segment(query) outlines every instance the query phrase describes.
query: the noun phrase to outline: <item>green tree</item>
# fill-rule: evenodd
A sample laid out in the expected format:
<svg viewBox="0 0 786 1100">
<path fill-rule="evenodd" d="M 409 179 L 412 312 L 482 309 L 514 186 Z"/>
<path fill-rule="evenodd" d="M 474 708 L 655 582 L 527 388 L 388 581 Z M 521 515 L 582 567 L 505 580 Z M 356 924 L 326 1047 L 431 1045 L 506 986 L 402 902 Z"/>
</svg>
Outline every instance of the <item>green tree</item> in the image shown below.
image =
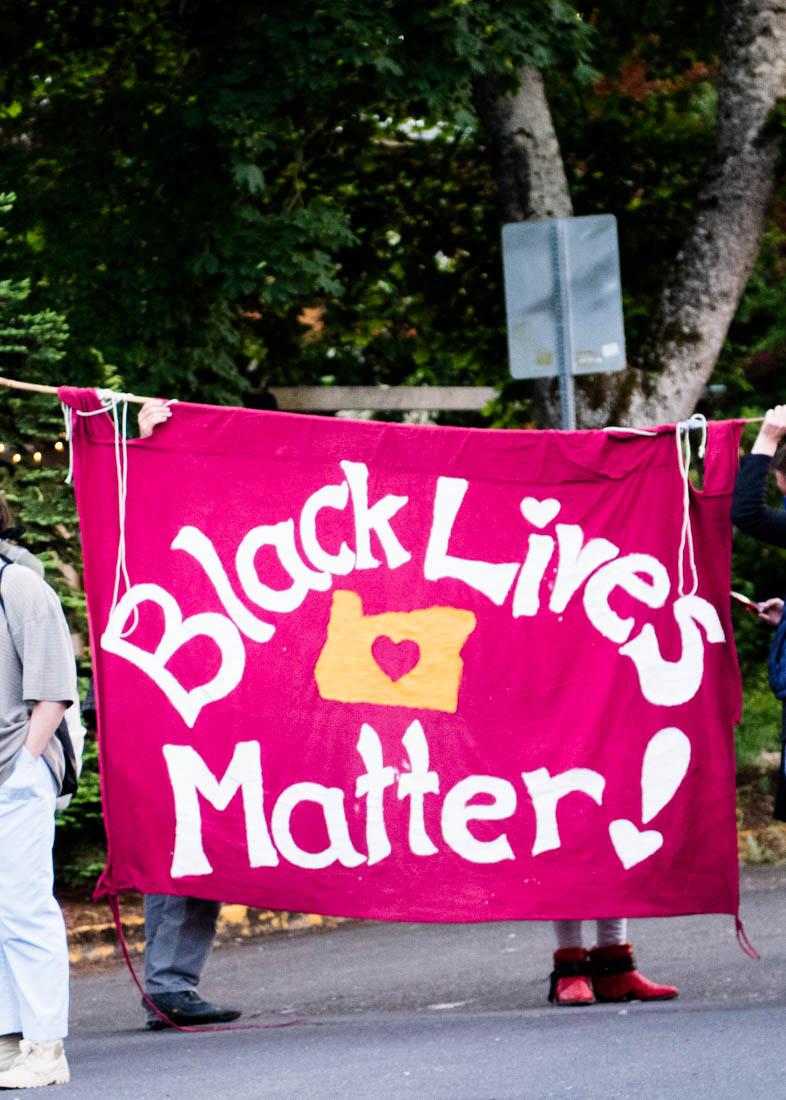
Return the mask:
<svg viewBox="0 0 786 1100">
<path fill-rule="evenodd" d="M 620 71 L 595 85 L 596 96 L 624 86 L 629 100 L 647 100 L 653 91 L 674 91 L 682 85 L 704 84 L 707 92 L 702 112 L 711 122 L 711 140 L 705 148 L 698 142 L 701 171 L 686 180 L 694 196 L 684 235 L 663 273 L 662 283 L 650 301 L 642 338 L 629 351 L 630 365 L 621 377 L 598 377 L 579 391 L 580 422 L 589 427 L 609 423 L 657 423 L 688 416 L 694 409 L 712 373 L 758 254 L 776 184 L 776 168 L 782 143 L 781 103 L 786 77 L 786 11 L 771 0 L 724 0 L 709 9 L 701 26 L 704 58 L 690 57 L 696 30 L 683 39 L 688 7 L 680 0 L 660 0 L 650 11 L 612 4 L 602 13 L 592 7 L 589 12 L 604 46 L 623 28 L 622 40 L 629 53 Z M 514 88 L 505 90 L 492 75 L 478 81 L 477 104 L 494 153 L 500 201 L 508 220 L 548 216 L 568 216 L 575 210 L 542 72 L 529 66 L 521 70 Z M 553 387 L 540 387 L 541 418 L 554 419 Z M 693 94 L 693 118 L 682 109 L 678 120 L 701 127 L 702 101 Z M 675 80 L 674 61 L 690 67 Z M 639 161 L 650 160 L 646 146 L 638 145 Z M 610 56 L 619 60 L 620 50 L 612 42 Z M 649 127 L 656 143 L 661 128 Z M 660 165 L 650 162 L 662 181 Z M 610 169 L 599 163 L 599 174 Z"/>
<path fill-rule="evenodd" d="M 780 141 L 778 97 L 782 84 L 784 16 L 769 0 L 711 3 L 699 22 L 686 0 L 661 0 L 649 5 L 463 0 L 341 0 L 327 7 L 311 2 L 221 5 L 212 0 L 126 0 L 114 5 L 4 0 L 6 34 L 0 46 L 0 185 L 21 193 L 13 218 L 17 246 L 6 259 L 22 278 L 33 274 L 33 306 L 44 302 L 65 314 L 72 333 L 64 372 L 70 382 L 96 382 L 101 361 L 112 364 L 124 387 L 210 401 L 255 403 L 266 384 L 317 380 L 506 382 L 496 191 L 505 218 L 612 209 L 620 219 L 629 345 L 640 373 L 611 388 L 590 384 L 584 410 L 622 414 L 634 391 L 689 405 L 702 393 L 759 247 Z M 775 302 L 759 297 L 756 313 L 764 326 L 755 354 L 771 353 L 782 344 Z M 761 267 L 772 300 L 778 290 Z"/>
<path fill-rule="evenodd" d="M 81 557 L 73 498 L 64 485 L 66 453 L 59 407 L 48 396 L 5 390 L 0 405 L 0 485 L 25 531 L 25 542 L 45 565 L 47 578 L 59 592 L 73 635 L 86 639 L 85 604 L 81 581 Z M 0 374 L 46 383 L 58 374 L 68 346 L 68 327 L 63 316 L 49 309 L 30 310 L 34 288 L 30 279 L 0 278 Z M 102 828 L 96 747 L 93 742 L 86 744 L 80 788 L 58 829 L 58 847 L 66 877 L 80 886 L 86 876 L 94 877 L 102 865 Z M 0 221 L 0 257 L 20 248 Z M 13 193 L 0 194 L 0 219 L 9 216 L 17 199 Z M 87 661 L 80 670 L 85 674 L 90 670 Z"/>
<path fill-rule="evenodd" d="M 74 612 L 75 629 L 83 624 L 83 603 L 74 593 L 79 587 L 75 569 L 79 562 L 75 514 L 71 493 L 63 493 L 64 465 L 63 422 L 57 405 L 48 397 L 6 390 L 0 405 L 0 460 L 3 472 L 0 485 L 28 532 L 28 544 L 50 566 L 55 566 L 56 582 L 66 606 Z M 47 308 L 32 308 L 36 288 L 30 278 L 4 278 L 0 278 L 0 374 L 43 382 L 58 376 L 66 351 L 69 330 L 63 315 Z M 0 221 L 0 256 L 5 257 L 19 245 Z M 0 193 L 0 218 L 7 219 L 17 202 L 15 193 Z"/>
<path fill-rule="evenodd" d="M 0 46 L 0 119 L 4 151 L 0 177 L 22 193 L 14 218 L 25 249 L 12 258 L 21 270 L 31 262 L 72 329 L 66 373 L 71 381 L 94 382 L 96 348 L 128 387 L 212 401 L 254 401 L 247 388 L 270 379 L 323 377 L 334 369 L 314 348 L 313 331 L 297 322 L 304 308 L 331 308 L 345 354 L 336 366 L 384 378 L 396 355 L 377 360 L 380 330 L 417 331 L 421 348 L 429 344 L 425 328 L 444 301 L 468 290 L 434 270 L 435 237 L 455 256 L 454 227 L 471 219 L 476 233 L 484 185 L 471 199 L 452 195 L 473 133 L 472 74 L 490 70 L 509 77 L 521 63 L 576 67 L 587 35 L 568 4 L 543 0 L 528 4 L 448 1 L 432 4 L 346 0 L 324 7 L 310 3 L 268 4 L 126 0 L 121 4 L 9 3 L 8 33 Z M 403 128 L 411 118 L 426 118 L 445 127 L 439 140 L 419 143 Z M 406 339 L 392 378 L 414 364 Z M 453 370 L 470 369 L 469 339 Z M 396 261 L 420 248 L 425 251 L 399 272 Z M 410 169 L 421 176 L 418 194 L 410 202 Z M 429 211 L 440 211 L 441 232 L 429 232 Z M 422 288 L 399 289 L 414 269 Z M 439 344 L 451 326 L 442 318 L 435 332 Z M 451 177 L 442 189 L 439 173 L 447 160 Z M 493 241 L 498 231 L 493 222 L 482 227 Z M 485 248 L 475 259 L 488 268 Z M 390 242 L 401 229 L 401 248 Z"/>
</svg>

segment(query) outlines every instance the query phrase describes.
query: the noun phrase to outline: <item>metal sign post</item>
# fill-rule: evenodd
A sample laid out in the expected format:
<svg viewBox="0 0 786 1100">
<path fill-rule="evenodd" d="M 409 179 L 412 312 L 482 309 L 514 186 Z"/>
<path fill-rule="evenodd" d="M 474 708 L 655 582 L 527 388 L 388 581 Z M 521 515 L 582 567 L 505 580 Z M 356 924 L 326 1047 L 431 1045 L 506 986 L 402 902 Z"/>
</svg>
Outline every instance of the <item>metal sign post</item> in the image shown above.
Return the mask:
<svg viewBox="0 0 786 1100">
<path fill-rule="evenodd" d="M 503 256 L 510 365 L 512 378 L 558 377 L 563 429 L 573 430 L 576 426 L 574 375 L 623 370 L 626 363 L 616 220 L 611 214 L 507 224 L 503 228 Z"/>
<path fill-rule="evenodd" d="M 567 234 L 564 220 L 554 220 L 550 226 L 550 237 L 555 288 L 557 292 L 554 296 L 557 363 L 560 394 L 561 426 L 563 430 L 576 430 L 576 413 L 575 390 L 572 367 L 574 361 L 573 324 L 571 314 L 571 302 L 568 286 L 569 259 Z"/>
</svg>

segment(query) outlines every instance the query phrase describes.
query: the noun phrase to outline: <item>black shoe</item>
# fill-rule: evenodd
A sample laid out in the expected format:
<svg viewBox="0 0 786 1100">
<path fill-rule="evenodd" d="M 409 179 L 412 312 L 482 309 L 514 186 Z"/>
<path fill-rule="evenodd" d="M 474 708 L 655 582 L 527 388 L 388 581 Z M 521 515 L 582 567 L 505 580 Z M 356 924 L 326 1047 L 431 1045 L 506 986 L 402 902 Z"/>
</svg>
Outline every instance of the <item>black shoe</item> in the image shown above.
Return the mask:
<svg viewBox="0 0 786 1100">
<path fill-rule="evenodd" d="M 195 989 L 177 992 L 148 995 L 153 1005 L 175 1025 L 187 1027 L 231 1022 L 241 1016 L 241 1010 L 219 1006 L 202 1000 Z M 169 1026 L 165 1021 L 151 1012 L 148 1005 L 146 1028 L 153 1030 L 160 1030 Z"/>
</svg>

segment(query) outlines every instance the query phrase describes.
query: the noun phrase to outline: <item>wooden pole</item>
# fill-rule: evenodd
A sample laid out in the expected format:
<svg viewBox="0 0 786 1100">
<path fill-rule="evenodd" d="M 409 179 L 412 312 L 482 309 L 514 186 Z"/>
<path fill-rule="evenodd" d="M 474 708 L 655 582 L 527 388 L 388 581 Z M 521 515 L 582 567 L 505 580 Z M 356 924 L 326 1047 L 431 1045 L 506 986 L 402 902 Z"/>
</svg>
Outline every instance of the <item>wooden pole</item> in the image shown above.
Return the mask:
<svg viewBox="0 0 786 1100">
<path fill-rule="evenodd" d="M 303 387 L 271 388 L 270 392 L 278 399 L 280 407 L 294 411 L 335 411 L 339 409 L 407 410 L 411 409 L 452 410 L 480 410 L 497 394 L 495 390 L 485 387 Z M 0 386 L 25 391 L 56 395 L 59 388 L 49 385 L 30 383 L 0 377 Z M 124 398 L 131 403 L 143 404 L 153 398 L 125 393 Z M 765 417 L 744 418 L 746 423 L 762 423 Z"/>
<path fill-rule="evenodd" d="M 8 388 L 31 392 L 47 394 L 56 396 L 58 392 L 58 387 L 49 385 L 30 383 L 24 382 L 3 377 L 0 377 L 0 385 Z M 124 394 L 125 399 L 132 403 L 143 404 L 151 398 L 130 394 Z"/>
</svg>

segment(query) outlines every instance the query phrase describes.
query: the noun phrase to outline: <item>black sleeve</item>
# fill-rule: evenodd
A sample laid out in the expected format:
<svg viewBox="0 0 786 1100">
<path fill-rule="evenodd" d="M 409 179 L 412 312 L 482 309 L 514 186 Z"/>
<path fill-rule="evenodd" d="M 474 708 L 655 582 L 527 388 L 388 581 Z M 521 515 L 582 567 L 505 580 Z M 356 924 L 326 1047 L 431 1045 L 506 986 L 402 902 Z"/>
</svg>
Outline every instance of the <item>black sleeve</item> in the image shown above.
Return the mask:
<svg viewBox="0 0 786 1100">
<path fill-rule="evenodd" d="M 767 488 L 770 460 L 768 455 L 753 454 L 743 457 L 736 479 L 731 514 L 732 522 L 742 531 L 772 545 L 786 548 L 786 511 L 773 509 L 767 506 Z"/>
</svg>

